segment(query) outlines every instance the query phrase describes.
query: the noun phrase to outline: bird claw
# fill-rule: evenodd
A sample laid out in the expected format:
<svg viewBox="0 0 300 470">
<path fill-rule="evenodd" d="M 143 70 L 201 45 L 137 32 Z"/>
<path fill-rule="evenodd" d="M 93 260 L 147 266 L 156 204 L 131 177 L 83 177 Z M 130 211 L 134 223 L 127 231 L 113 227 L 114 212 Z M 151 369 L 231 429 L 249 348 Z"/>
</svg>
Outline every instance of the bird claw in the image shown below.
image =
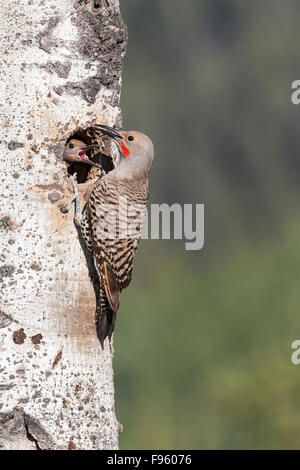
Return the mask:
<svg viewBox="0 0 300 470">
<path fill-rule="evenodd" d="M 79 195 L 77 180 L 77 173 L 72 174 L 74 175 L 70 175 L 70 179 L 71 179 L 73 185 L 74 193 L 75 196 L 73 200 L 75 200 Z"/>
<path fill-rule="evenodd" d="M 74 223 L 79 227 L 81 227 L 81 218 L 80 214 L 75 214 L 74 219 Z"/>
<path fill-rule="evenodd" d="M 75 201 L 75 208 L 74 221 L 76 225 L 80 226 L 80 217 L 81 219 L 80 212 L 80 196 L 78 188 L 77 179 L 77 173 L 74 173 L 74 175 L 71 175 L 70 178 L 72 182 L 74 190 L 74 197 L 71 202 L 70 204 Z"/>
</svg>

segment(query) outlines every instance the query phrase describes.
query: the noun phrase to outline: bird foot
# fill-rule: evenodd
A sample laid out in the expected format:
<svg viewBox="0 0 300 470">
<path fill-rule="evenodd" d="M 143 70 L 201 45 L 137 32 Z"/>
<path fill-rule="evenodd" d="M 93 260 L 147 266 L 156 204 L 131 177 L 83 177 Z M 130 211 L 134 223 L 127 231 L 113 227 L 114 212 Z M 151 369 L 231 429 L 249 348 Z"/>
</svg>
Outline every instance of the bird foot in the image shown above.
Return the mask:
<svg viewBox="0 0 300 470">
<path fill-rule="evenodd" d="M 76 225 L 80 226 L 81 222 L 80 207 L 80 196 L 78 188 L 77 179 L 77 175 L 75 172 L 74 175 L 71 175 L 70 178 L 72 182 L 74 190 L 74 197 L 71 202 L 70 204 L 75 201 L 75 208 L 74 221 Z"/>
</svg>

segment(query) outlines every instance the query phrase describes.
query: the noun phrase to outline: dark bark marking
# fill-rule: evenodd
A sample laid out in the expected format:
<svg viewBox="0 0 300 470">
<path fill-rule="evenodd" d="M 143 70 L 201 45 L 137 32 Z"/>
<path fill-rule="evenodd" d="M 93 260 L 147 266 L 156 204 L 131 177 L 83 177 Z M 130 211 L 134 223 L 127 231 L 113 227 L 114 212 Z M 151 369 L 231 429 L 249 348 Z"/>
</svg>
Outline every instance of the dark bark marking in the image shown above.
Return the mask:
<svg viewBox="0 0 300 470">
<path fill-rule="evenodd" d="M 12 151 L 17 149 L 19 148 L 23 148 L 25 146 L 24 143 L 19 142 L 15 141 L 10 141 L 8 144 L 8 149 Z"/>
<path fill-rule="evenodd" d="M 25 414 L 22 408 L 17 408 L 11 412 L 5 413 L 0 413 L 0 448 L 11 448 L 15 443 L 16 447 L 15 450 L 21 450 L 27 447 L 28 441 L 34 442 L 37 449 L 49 449 L 53 448 L 53 442 L 48 434 L 37 421 L 35 421 L 29 416 Z"/>
<path fill-rule="evenodd" d="M 0 230 L 9 231 L 13 231 L 14 229 L 15 231 L 16 225 L 13 221 L 9 216 L 5 215 L 5 216 L 0 217 Z"/>
<path fill-rule="evenodd" d="M 12 336 L 15 344 L 23 344 L 26 338 L 26 333 L 25 335 L 24 330 L 22 327 L 21 329 L 14 331 Z"/>
<path fill-rule="evenodd" d="M 62 63 L 58 61 L 54 62 L 47 62 L 46 65 L 40 67 L 45 69 L 48 72 L 52 74 L 55 73 L 61 78 L 67 78 L 71 69 L 72 65 L 71 63 Z"/>
<path fill-rule="evenodd" d="M 41 271 L 42 269 L 43 268 L 39 265 L 41 264 L 36 263 L 32 263 L 30 267 L 31 269 L 37 271 Z"/>
<path fill-rule="evenodd" d="M 42 334 L 37 334 L 31 337 L 31 339 L 32 343 L 35 345 L 36 345 L 40 344 L 43 337 Z"/>
<path fill-rule="evenodd" d="M 80 95 L 83 99 L 89 103 L 94 104 L 97 95 L 100 90 L 101 86 L 101 82 L 99 82 L 97 75 L 95 77 L 91 77 L 86 79 L 79 82 L 68 82 L 66 85 L 58 87 L 53 87 L 54 92 L 60 96 L 64 93 L 68 94 L 71 96 L 76 96 Z"/>
<path fill-rule="evenodd" d="M 13 411 L 15 412 L 5 413 L 0 413 L 0 448 L 9 448 L 12 442 L 18 441 L 23 438 L 26 439 L 26 432 L 24 424 L 24 420 L 22 411 L 18 410 Z"/>
<path fill-rule="evenodd" d="M 14 272 L 15 272 L 15 267 L 11 265 L 2 265 L 0 268 L 0 281 L 3 281 L 3 278 L 8 277 L 12 277 Z"/>
<path fill-rule="evenodd" d="M 59 192 L 55 191 L 52 191 L 52 192 L 48 194 L 48 198 L 51 203 L 53 204 L 59 201 L 64 198 L 64 195 Z"/>
<path fill-rule="evenodd" d="M 0 311 L 0 329 L 8 326 L 14 321 L 12 317 L 1 310 Z"/>
<path fill-rule="evenodd" d="M 68 450 L 76 450 L 77 448 L 76 444 L 72 441 L 70 439 L 68 446 Z"/>
<path fill-rule="evenodd" d="M 111 106 L 119 106 L 120 85 L 119 80 L 122 72 L 123 62 L 126 50 L 128 36 L 126 27 L 119 13 L 109 8 L 109 15 L 105 10 L 99 9 L 98 13 L 93 15 L 85 9 L 81 10 L 72 16 L 71 20 L 78 30 L 81 38 L 76 45 L 76 49 L 84 60 L 91 59 L 89 60 L 98 63 L 95 75 L 81 81 L 75 82 L 68 82 L 64 86 L 54 87 L 54 91 L 59 95 L 66 93 L 72 96 L 80 94 L 84 100 L 91 104 L 95 103 L 96 98 L 102 86 L 117 91 L 111 99 Z"/>
<path fill-rule="evenodd" d="M 52 439 L 48 433 L 44 429 L 38 420 L 34 419 L 30 416 L 24 413 L 24 424 L 26 431 L 28 439 L 34 442 L 36 445 L 37 450 L 49 450 L 54 448 L 54 443 Z"/>
<path fill-rule="evenodd" d="M 8 384 L 0 384 L 0 391 L 9 390 L 15 387 L 16 386 L 12 383 Z"/>
<path fill-rule="evenodd" d="M 40 48 L 45 51 L 45 52 L 50 53 L 52 48 L 56 46 L 58 41 L 53 38 L 52 35 L 53 30 L 54 30 L 58 23 L 60 19 L 59 17 L 51 17 L 48 22 L 43 32 L 40 32 L 36 37 L 37 40 Z"/>
<path fill-rule="evenodd" d="M 35 187 L 46 191 L 55 190 L 56 190 L 60 192 L 64 192 L 64 187 L 57 183 L 52 183 L 50 184 L 45 184 L 47 185 L 39 184 L 35 185 Z"/>
<path fill-rule="evenodd" d="M 123 426 L 119 421 L 118 423 L 118 432 L 120 435 L 123 431 Z"/>
<path fill-rule="evenodd" d="M 62 358 L 62 350 L 59 350 L 59 351 L 56 356 L 53 362 L 52 367 L 53 368 L 57 365 Z"/>
</svg>

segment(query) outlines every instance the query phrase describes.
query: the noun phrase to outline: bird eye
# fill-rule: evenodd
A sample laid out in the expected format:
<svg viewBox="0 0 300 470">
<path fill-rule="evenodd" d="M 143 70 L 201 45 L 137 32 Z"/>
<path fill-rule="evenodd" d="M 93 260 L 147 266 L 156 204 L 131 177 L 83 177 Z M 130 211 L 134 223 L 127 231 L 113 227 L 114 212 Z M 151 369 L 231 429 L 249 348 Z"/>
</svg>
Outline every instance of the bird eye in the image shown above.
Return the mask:
<svg viewBox="0 0 300 470">
<path fill-rule="evenodd" d="M 75 146 L 72 142 L 70 145 L 69 143 L 69 148 L 73 149 Z"/>
<path fill-rule="evenodd" d="M 134 140 L 134 136 L 130 135 L 129 135 L 127 139 L 129 140 L 127 141 L 133 141 Z"/>
</svg>

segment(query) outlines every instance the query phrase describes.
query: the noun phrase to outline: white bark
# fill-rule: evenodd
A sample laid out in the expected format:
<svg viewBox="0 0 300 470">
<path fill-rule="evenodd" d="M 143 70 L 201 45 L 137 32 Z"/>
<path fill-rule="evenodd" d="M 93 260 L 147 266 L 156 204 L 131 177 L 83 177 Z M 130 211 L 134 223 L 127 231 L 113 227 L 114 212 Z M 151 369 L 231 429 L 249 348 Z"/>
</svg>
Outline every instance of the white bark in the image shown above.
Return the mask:
<svg viewBox="0 0 300 470">
<path fill-rule="evenodd" d="M 66 176 L 66 165 L 61 159 L 61 151 L 67 137 L 76 129 L 97 121 L 109 124 L 120 123 L 119 101 L 121 72 L 127 37 L 125 28 L 120 17 L 118 0 L 54 0 L 0 0 L 0 46 L 2 62 L 0 73 L 0 175 L 1 187 L 0 230 L 2 249 L 0 264 L 0 448 L 23 449 L 30 448 L 53 449 L 116 449 L 118 445 L 118 423 L 115 417 L 112 354 L 106 340 L 104 352 L 101 350 L 94 323 L 95 297 L 85 260 L 73 222 L 73 206 L 68 214 L 60 212 L 60 204 L 71 200 L 72 187 Z"/>
</svg>

